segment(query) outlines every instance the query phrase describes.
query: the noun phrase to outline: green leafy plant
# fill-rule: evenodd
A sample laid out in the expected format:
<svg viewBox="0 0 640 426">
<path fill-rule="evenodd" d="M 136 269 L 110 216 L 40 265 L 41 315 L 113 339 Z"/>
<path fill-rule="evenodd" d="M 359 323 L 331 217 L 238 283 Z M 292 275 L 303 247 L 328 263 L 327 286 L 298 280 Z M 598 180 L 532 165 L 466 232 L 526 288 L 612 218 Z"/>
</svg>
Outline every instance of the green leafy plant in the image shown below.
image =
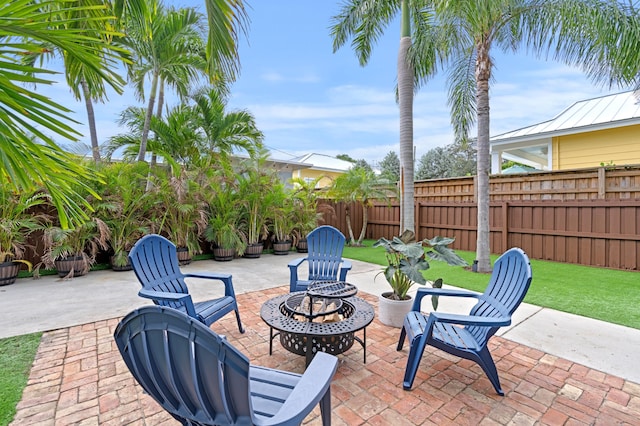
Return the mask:
<svg viewBox="0 0 640 426">
<path fill-rule="evenodd" d="M 152 206 L 152 200 L 151 193 L 145 191 L 145 184 L 147 176 L 148 165 L 140 163 L 131 164 L 123 163 L 112 163 L 100 169 L 104 179 L 104 185 L 99 189 L 102 199 L 95 203 L 96 215 L 109 229 L 109 244 L 113 252 L 112 264 L 116 267 L 124 267 L 128 262 L 128 252 L 139 238 L 150 232 L 149 216 Z"/>
<path fill-rule="evenodd" d="M 206 204 L 201 198 L 200 186 L 183 171 L 180 177 L 172 176 L 162 183 L 157 193 L 158 199 L 159 215 L 161 219 L 160 232 L 166 234 L 168 239 L 174 243 L 178 248 L 186 247 L 190 254 L 199 254 L 201 251 L 199 239 L 207 224 L 207 217 Z"/>
<path fill-rule="evenodd" d="M 210 182 L 206 192 L 209 194 L 209 213 L 208 222 L 204 230 L 204 238 L 216 247 L 224 249 L 235 249 L 238 255 L 242 255 L 246 247 L 246 236 L 240 228 L 241 212 L 240 208 L 241 204 L 237 190 L 232 181 L 226 181 L 223 179 L 217 179 Z"/>
<path fill-rule="evenodd" d="M 401 237 L 394 237 L 391 241 L 383 238 L 374 243 L 374 247 L 384 247 L 386 251 L 387 266 L 382 271 L 392 290 L 391 298 L 395 300 L 406 300 L 410 297 L 406 294 L 414 284 L 426 285 L 427 281 L 423 274 L 430 266 L 427 260 L 427 255 L 432 259 L 446 262 L 450 265 L 461 266 L 467 266 L 468 263 L 447 246 L 455 240 L 450 238 L 437 237 L 416 242 L 413 232 L 405 231 Z M 438 288 L 442 287 L 442 278 L 432 281 L 432 286 Z M 432 302 L 435 310 L 437 308 L 437 297 L 433 297 Z M 425 253 L 425 244 L 432 249 Z"/>
<path fill-rule="evenodd" d="M 27 245 L 27 238 L 32 232 L 44 229 L 44 224 L 49 218 L 47 214 L 34 212 L 32 209 L 45 203 L 48 199 L 47 194 L 40 192 L 33 193 L 19 192 L 14 192 L 3 186 L 0 189 L 0 263 L 12 261 L 26 264 L 30 271 L 32 267 L 31 263 L 22 259 Z"/>
<path fill-rule="evenodd" d="M 74 256 L 81 257 L 84 259 L 85 273 L 95 262 L 95 257 L 99 250 L 107 250 L 110 236 L 110 231 L 108 226 L 100 219 L 95 217 L 85 222 L 78 224 L 73 228 L 65 229 L 59 226 L 50 226 L 44 229 L 43 240 L 45 249 L 42 259 L 44 265 L 51 268 L 55 267 L 56 260 Z"/>
</svg>

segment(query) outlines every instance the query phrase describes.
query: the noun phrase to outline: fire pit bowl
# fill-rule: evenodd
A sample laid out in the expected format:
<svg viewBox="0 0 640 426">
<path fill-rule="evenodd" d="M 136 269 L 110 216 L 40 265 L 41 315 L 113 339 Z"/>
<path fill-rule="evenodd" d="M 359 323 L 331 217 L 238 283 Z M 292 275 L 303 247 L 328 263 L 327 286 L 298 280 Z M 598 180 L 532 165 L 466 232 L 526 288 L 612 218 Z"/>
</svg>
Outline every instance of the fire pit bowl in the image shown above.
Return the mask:
<svg viewBox="0 0 640 426">
<path fill-rule="evenodd" d="M 270 340 L 269 353 L 272 354 L 272 344 L 275 337 L 279 336 L 281 344 L 286 350 L 296 354 L 305 356 L 307 365 L 310 363 L 315 353 L 321 351 L 336 355 L 345 352 L 353 346 L 354 341 L 358 341 L 364 349 L 364 360 L 366 364 L 366 328 L 374 319 L 374 309 L 369 303 L 358 297 L 350 297 L 346 299 L 341 299 L 341 305 L 337 312 L 343 318 L 335 322 L 318 322 L 318 317 L 300 320 L 292 315 L 290 307 L 292 304 L 291 300 L 301 300 L 306 296 L 306 292 L 296 292 L 275 297 L 266 301 L 261 308 L 261 317 L 270 328 Z M 354 334 L 359 330 L 363 330 L 363 339 Z"/>
</svg>

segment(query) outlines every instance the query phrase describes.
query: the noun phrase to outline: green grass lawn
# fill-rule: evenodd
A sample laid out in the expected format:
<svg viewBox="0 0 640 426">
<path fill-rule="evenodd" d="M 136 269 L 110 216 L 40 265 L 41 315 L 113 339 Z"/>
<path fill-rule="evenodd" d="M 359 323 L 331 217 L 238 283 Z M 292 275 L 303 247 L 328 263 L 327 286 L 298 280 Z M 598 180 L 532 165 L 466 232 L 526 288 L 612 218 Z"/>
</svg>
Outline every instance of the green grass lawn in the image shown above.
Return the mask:
<svg viewBox="0 0 640 426">
<path fill-rule="evenodd" d="M 592 267 L 537 260 L 531 260 L 533 278 L 531 286 L 524 301 L 536 305 L 635 328 L 640 329 L 640 272 L 623 271 Z M 484 291 L 489 279 L 489 275 L 471 272 L 462 267 L 454 267 L 438 261 L 430 261 L 431 268 L 423 273 L 428 280 L 442 278 L 446 284 L 480 292 Z M 382 247 L 372 248 L 373 241 L 367 240 L 364 247 L 345 247 L 344 256 L 348 258 L 382 265 L 386 265 L 385 251 Z M 456 252 L 471 264 L 475 258 L 475 252 Z M 494 255 L 492 262 L 499 256 Z"/>
<path fill-rule="evenodd" d="M 26 385 L 30 369 L 32 365 L 42 334 L 41 332 L 32 334 L 2 339 L 0 339 L 0 426 L 6 426 L 11 422 L 15 414 L 15 407 L 21 398 L 23 389 Z"/>
</svg>

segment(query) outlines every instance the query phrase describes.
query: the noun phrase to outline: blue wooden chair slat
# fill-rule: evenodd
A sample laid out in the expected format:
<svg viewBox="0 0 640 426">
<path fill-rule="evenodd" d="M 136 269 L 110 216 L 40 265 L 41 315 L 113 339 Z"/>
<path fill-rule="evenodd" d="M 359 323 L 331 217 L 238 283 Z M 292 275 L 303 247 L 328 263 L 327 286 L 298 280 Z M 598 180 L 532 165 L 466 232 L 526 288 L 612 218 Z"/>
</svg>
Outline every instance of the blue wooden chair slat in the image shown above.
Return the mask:
<svg viewBox="0 0 640 426">
<path fill-rule="evenodd" d="M 337 368 L 337 357 L 321 352 L 317 354 L 303 375 L 251 365 L 248 359 L 227 341 L 200 322 L 179 311 L 164 306 L 145 306 L 126 315 L 115 329 L 114 338 L 125 363 L 134 377 L 147 393 L 180 423 L 194 425 L 299 425 L 319 403 L 323 425 L 331 425 L 331 403 L 330 384 Z"/>
<path fill-rule="evenodd" d="M 346 281 L 347 272 L 351 269 L 351 264 L 348 260 L 342 259 L 342 253 L 346 240 L 343 234 L 335 228 L 327 225 L 316 228 L 307 235 L 308 253 L 306 257 L 295 259 L 289 263 L 290 275 L 290 292 L 306 290 L 309 284 L 314 281 Z M 299 268 L 306 261 L 308 264 L 308 275 L 307 279 L 301 279 L 298 274 Z"/>
<path fill-rule="evenodd" d="M 175 245 L 167 239 L 159 235 L 151 234 L 145 236 L 138 240 L 130 252 L 129 259 L 135 273 L 142 287 L 138 294 L 142 297 L 152 299 L 155 304 L 179 310 L 209 326 L 228 313 L 234 312 L 240 332 L 245 333 L 242 325 L 230 274 L 212 273 L 185 274 L 180 269 Z M 210 300 L 193 303 L 185 279 L 189 277 L 207 279 L 221 282 L 224 286 L 224 296 Z"/>
<path fill-rule="evenodd" d="M 496 262 L 488 285 L 484 293 L 478 294 L 464 290 L 429 288 L 419 288 L 411 311 L 405 318 L 397 348 L 401 351 L 406 337 L 410 344 L 409 354 L 403 384 L 404 389 L 411 389 L 426 345 L 431 345 L 453 355 L 474 361 L 482 368 L 498 394 L 503 395 L 496 367 L 487 345 L 490 338 L 496 333 L 498 329 L 511 323 L 511 316 L 523 300 L 531 284 L 532 274 L 529 260 L 526 254 L 519 248 L 512 248 L 503 254 Z M 435 312 L 425 315 L 420 312 L 422 299 L 428 295 L 463 297 L 473 297 L 479 300 L 471 309 L 469 315 L 461 315 Z"/>
</svg>

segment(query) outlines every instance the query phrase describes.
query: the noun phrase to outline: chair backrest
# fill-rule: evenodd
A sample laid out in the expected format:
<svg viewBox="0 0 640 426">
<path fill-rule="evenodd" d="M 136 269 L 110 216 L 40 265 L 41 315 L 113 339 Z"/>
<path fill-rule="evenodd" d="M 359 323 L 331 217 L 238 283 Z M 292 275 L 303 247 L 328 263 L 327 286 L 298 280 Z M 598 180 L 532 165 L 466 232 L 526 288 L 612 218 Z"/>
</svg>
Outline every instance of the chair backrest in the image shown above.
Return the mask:
<svg viewBox="0 0 640 426">
<path fill-rule="evenodd" d="M 513 313 L 523 300 L 528 290 L 532 280 L 532 272 L 528 256 L 519 248 L 512 248 L 501 255 L 495 263 L 490 281 L 484 293 L 479 298 L 479 302 L 471 309 L 471 315 L 490 317 L 509 316 Z M 497 331 L 499 327 L 490 327 L 469 326 L 468 329 L 481 344 L 485 344 L 488 339 Z"/>
<path fill-rule="evenodd" d="M 346 239 L 344 235 L 337 229 L 331 226 L 323 225 L 313 230 L 307 235 L 308 251 L 307 257 L 309 266 L 309 280 L 336 280 L 339 272 L 342 259 L 342 254 Z"/>
<path fill-rule="evenodd" d="M 157 234 L 150 234 L 143 237 L 136 242 L 129 254 L 130 262 L 135 273 L 143 288 L 149 290 L 184 294 L 188 293 L 188 289 L 184 280 L 184 274 L 180 271 L 176 247 L 171 241 Z M 181 302 L 173 302 L 159 301 L 158 304 L 172 307 L 181 310 L 185 310 Z"/>
<path fill-rule="evenodd" d="M 117 326 L 114 336 L 119 350 L 127 366 L 137 381 L 163 408 L 184 424 L 252 424 L 252 408 L 249 396 L 249 360 L 229 343 L 203 324 L 178 311 L 158 306 L 148 305 L 129 313 Z"/>
</svg>

